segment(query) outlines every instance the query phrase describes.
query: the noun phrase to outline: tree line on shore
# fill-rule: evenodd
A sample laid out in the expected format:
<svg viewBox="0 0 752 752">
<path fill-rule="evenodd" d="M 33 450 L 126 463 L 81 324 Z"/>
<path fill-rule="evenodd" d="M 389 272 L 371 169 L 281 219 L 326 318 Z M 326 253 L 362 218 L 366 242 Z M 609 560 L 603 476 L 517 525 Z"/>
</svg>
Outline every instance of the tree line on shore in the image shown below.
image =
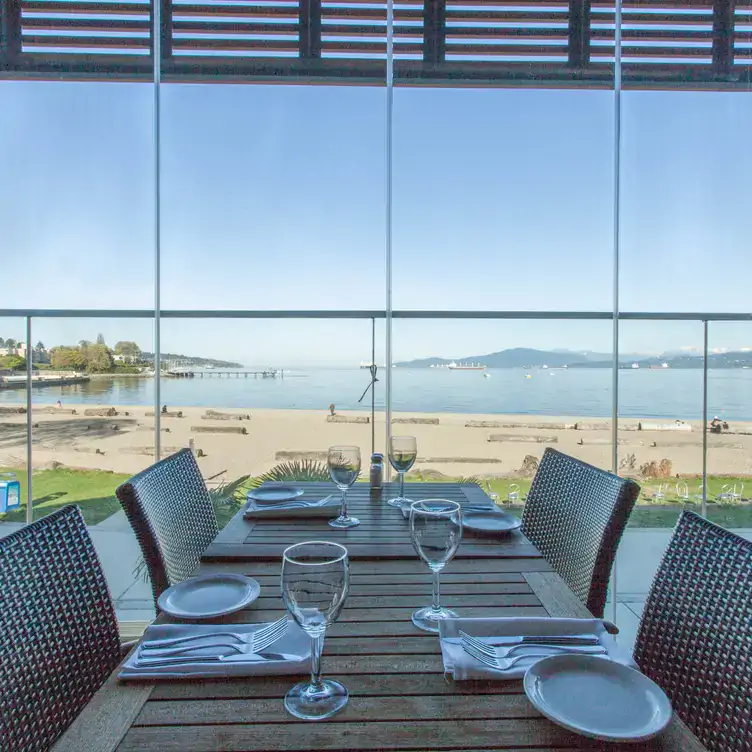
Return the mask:
<svg viewBox="0 0 752 752">
<path fill-rule="evenodd" d="M 107 345 L 103 335 L 99 334 L 94 343 L 84 339 L 74 346 L 57 346 L 48 351 L 40 341 L 32 351 L 32 361 L 35 368 L 47 368 L 58 371 L 76 371 L 90 373 L 137 372 L 142 362 L 142 351 L 134 341 L 118 341 L 112 349 Z M 27 366 L 25 357 L 16 353 L 0 357 L 0 369 L 25 370 Z M 0 346 L 12 350 L 20 344 L 14 340 L 0 338 Z"/>
</svg>

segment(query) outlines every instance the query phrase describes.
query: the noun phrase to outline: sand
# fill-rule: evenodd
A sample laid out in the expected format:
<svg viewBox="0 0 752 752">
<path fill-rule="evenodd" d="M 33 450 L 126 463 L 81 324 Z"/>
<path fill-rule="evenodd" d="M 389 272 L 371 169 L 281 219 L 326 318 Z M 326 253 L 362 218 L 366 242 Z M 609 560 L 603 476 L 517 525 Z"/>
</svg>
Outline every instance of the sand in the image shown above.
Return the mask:
<svg viewBox="0 0 752 752">
<path fill-rule="evenodd" d="M 507 477 L 517 475 L 527 454 L 540 458 L 547 445 L 607 469 L 612 465 L 610 420 L 570 416 L 566 417 L 440 413 L 394 413 L 392 417 L 402 421 L 436 419 L 438 423 L 395 423 L 393 433 L 417 436 L 419 455 L 414 469 L 437 471 L 451 477 Z M 262 473 L 286 458 L 322 455 L 330 444 L 356 444 L 361 447 L 365 467 L 371 450 L 371 424 L 327 421 L 327 411 L 214 408 L 233 419 L 204 418 L 207 408 L 169 406 L 169 411 L 182 411 L 183 417 L 163 417 L 161 437 L 163 455 L 194 442 L 194 449 L 201 450 L 200 465 L 207 479 L 231 481 L 242 475 Z M 143 406 L 116 407 L 117 417 L 83 416 L 83 411 L 97 406 L 65 404 L 64 409 L 78 412 L 53 414 L 48 405 L 40 405 L 32 412 L 34 468 L 44 468 L 56 463 L 75 468 L 94 468 L 132 474 L 154 462 L 154 418 L 146 415 L 150 408 Z M 636 430 L 641 420 L 625 419 L 619 423 L 619 454 L 624 462 L 634 454 L 634 465 L 623 470 L 636 472 L 643 463 L 670 459 L 673 474 L 698 475 L 702 472 L 702 423 L 687 421 L 690 430 L 655 430 L 673 423 L 649 418 L 650 430 Z M 708 436 L 708 473 L 727 475 L 752 475 L 752 423 L 735 422 L 730 425 L 732 433 Z M 0 418 L 0 465 L 21 467 L 26 461 L 26 415 L 2 414 Z M 385 452 L 385 417 L 383 412 L 376 415 L 376 451 Z M 196 432 L 193 428 L 246 429 L 247 434 Z M 367 412 L 338 413 L 339 421 L 370 416 Z"/>
</svg>

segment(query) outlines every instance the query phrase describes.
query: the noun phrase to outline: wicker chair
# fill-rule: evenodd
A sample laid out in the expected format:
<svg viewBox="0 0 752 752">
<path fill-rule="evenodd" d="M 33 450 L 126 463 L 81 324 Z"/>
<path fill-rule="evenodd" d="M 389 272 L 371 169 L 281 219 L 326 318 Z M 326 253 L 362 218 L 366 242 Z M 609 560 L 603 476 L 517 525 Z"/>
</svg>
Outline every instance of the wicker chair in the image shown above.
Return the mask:
<svg viewBox="0 0 752 752">
<path fill-rule="evenodd" d="M 151 580 L 155 604 L 160 596 L 167 588 L 192 576 L 199 563 L 201 554 L 217 535 L 218 527 L 212 503 L 200 470 L 190 449 L 184 449 L 146 469 L 118 488 L 116 494 L 139 541 Z"/>
<path fill-rule="evenodd" d="M 115 611 L 101 566 L 78 507 L 68 506 L 0 540 L 0 748 L 5 752 L 34 752 L 48 749 L 73 721 L 118 664 L 121 654 Z"/>
<path fill-rule="evenodd" d="M 692 512 L 684 512 L 680 518 L 651 588 L 642 617 L 635 646 L 635 659 L 643 672 L 663 688 L 677 713 L 710 752 L 749 752 L 752 748 L 752 543 L 711 523 Z"/>
<path fill-rule="evenodd" d="M 546 449 L 528 495 L 522 519 L 522 529 L 527 538 L 539 549 L 594 616 L 601 618 L 604 613 L 608 585 L 617 547 L 640 490 L 637 484 L 585 463 L 552 449 Z"/>
</svg>

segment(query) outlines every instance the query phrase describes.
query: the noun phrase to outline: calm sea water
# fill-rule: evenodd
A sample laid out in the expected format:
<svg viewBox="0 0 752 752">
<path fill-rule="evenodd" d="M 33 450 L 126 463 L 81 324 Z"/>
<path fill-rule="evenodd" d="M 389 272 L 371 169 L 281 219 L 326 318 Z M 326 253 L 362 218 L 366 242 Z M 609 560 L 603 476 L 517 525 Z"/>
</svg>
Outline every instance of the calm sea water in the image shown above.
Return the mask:
<svg viewBox="0 0 752 752">
<path fill-rule="evenodd" d="M 483 378 L 483 372 L 393 368 L 393 409 L 397 411 L 518 414 L 608 417 L 611 411 L 612 395 L 612 373 L 607 369 L 534 370 L 528 379 L 524 370 L 488 370 L 489 378 Z M 226 378 L 162 379 L 162 403 L 183 406 L 327 409 L 332 402 L 338 410 L 370 409 L 370 391 L 360 404 L 358 400 L 370 381 L 369 371 L 358 369 L 312 369 L 286 372 L 283 379 Z M 629 417 L 698 419 L 702 417 L 702 372 L 698 370 L 620 370 L 620 414 Z M 117 378 L 112 380 L 96 380 L 83 385 L 34 389 L 34 400 L 40 403 L 77 403 L 143 405 L 153 405 L 154 383 L 152 379 Z M 752 420 L 752 374 L 751 370 L 710 370 L 708 390 L 709 411 L 731 420 Z M 0 403 L 23 402 L 26 398 L 23 390 L 0 391 Z M 376 409 L 384 409 L 383 369 L 376 390 Z"/>
</svg>

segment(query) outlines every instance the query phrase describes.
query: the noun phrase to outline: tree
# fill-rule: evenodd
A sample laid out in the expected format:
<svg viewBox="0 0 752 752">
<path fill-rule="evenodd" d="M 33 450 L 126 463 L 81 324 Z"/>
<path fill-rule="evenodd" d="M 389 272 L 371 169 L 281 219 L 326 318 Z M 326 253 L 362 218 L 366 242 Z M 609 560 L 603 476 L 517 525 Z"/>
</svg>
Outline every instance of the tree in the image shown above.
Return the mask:
<svg viewBox="0 0 752 752">
<path fill-rule="evenodd" d="M 5 342 L 4 338 L 0 337 L 0 347 L 5 347 Z"/>
<path fill-rule="evenodd" d="M 26 359 L 17 355 L 9 355 L 7 356 L 0 357 L 0 368 L 14 370 L 26 370 Z"/>
<path fill-rule="evenodd" d="M 35 348 L 37 351 L 41 351 L 45 350 L 45 347 L 42 341 L 38 341 L 35 347 Z"/>
<path fill-rule="evenodd" d="M 105 339 L 103 334 L 99 333 L 97 336 L 96 343 L 98 345 L 106 345 Z"/>
<path fill-rule="evenodd" d="M 80 348 L 84 349 L 88 348 L 91 344 L 91 342 L 87 340 L 83 339 L 78 342 Z"/>
<path fill-rule="evenodd" d="M 135 342 L 129 341 L 120 341 L 115 344 L 114 351 L 116 354 L 130 357 L 141 357 L 141 349 Z"/>
<path fill-rule="evenodd" d="M 80 348 L 74 347 L 56 347 L 52 349 L 51 358 L 51 365 L 54 370 L 82 370 L 86 367 L 86 363 L 83 352 Z"/>
<path fill-rule="evenodd" d="M 15 348 L 17 344 L 17 343 L 14 339 L 10 338 L 9 338 L 5 340 L 5 347 L 11 349 Z"/>
<path fill-rule="evenodd" d="M 111 371 L 114 365 L 112 356 L 106 345 L 100 344 L 96 344 L 87 348 L 86 353 L 86 371 L 90 373 L 105 373 Z"/>
</svg>

